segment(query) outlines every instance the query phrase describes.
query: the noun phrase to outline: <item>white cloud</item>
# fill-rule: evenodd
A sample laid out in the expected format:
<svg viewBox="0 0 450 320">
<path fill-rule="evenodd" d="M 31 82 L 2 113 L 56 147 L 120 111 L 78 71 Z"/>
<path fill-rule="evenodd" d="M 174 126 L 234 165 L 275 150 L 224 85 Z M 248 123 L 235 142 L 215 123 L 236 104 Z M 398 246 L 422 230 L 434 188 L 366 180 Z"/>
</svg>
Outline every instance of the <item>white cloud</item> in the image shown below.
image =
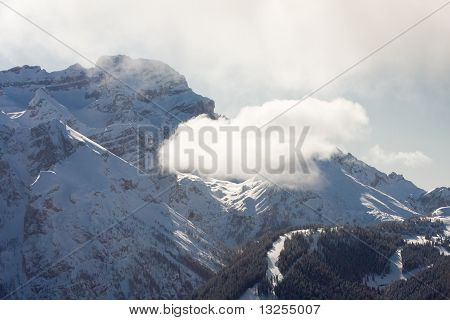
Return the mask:
<svg viewBox="0 0 450 320">
<path fill-rule="evenodd" d="M 385 168 L 389 168 L 393 171 L 400 171 L 401 173 L 403 167 L 414 168 L 418 168 L 427 166 L 432 163 L 432 159 L 420 151 L 406 152 L 388 152 L 378 145 L 376 145 L 370 149 L 367 156 L 365 158 L 366 161 L 376 166 L 379 166 Z"/>
<path fill-rule="evenodd" d="M 276 1 L 272 0 L 224 1 L 199 0 L 191 1 L 161 0 L 128 2 L 121 0 L 69 0 L 62 2 L 51 0 L 16 0 L 8 3 L 44 28 L 94 61 L 101 55 L 124 53 L 132 56 L 163 60 L 188 77 L 192 86 L 200 92 L 217 100 L 222 112 L 229 114 L 248 102 L 267 101 L 277 97 L 298 97 L 302 93 L 316 88 L 440 5 L 442 0 L 385 0 L 365 2 L 349 0 L 343 4 L 332 0 L 314 1 L 298 0 Z M 357 79 L 346 83 L 344 78 L 326 90 L 341 89 L 340 83 L 347 87 L 363 89 L 369 93 L 377 86 L 388 81 L 398 80 L 403 84 L 413 76 L 427 77 L 438 83 L 448 78 L 450 45 L 442 39 L 450 30 L 447 10 L 440 13 L 351 72 Z M 0 36 L 0 62 L 5 68 L 20 64 L 36 64 L 51 69 L 64 67 L 77 61 L 87 65 L 81 58 L 7 9 L 3 7 L 0 11 L 0 29 L 9 31 Z"/>
<path fill-rule="evenodd" d="M 243 105 L 258 104 L 278 98 L 297 99 L 307 92 L 315 89 L 358 60 L 442 4 L 444 0 L 386 0 L 370 1 L 348 0 L 344 1 L 324 0 L 318 1 L 296 0 L 227 0 L 161 0 L 143 1 L 105 0 L 92 1 L 84 0 L 4 0 L 9 4 L 50 32 L 94 61 L 101 55 L 126 54 L 130 56 L 162 60 L 187 77 L 190 86 L 197 92 L 215 100 L 218 113 L 235 116 Z M 449 151 L 438 147 L 445 144 L 450 132 L 446 122 L 450 115 L 449 107 L 450 41 L 445 40 L 450 31 L 448 6 L 319 92 L 318 97 L 322 99 L 344 96 L 364 104 L 370 115 L 374 136 L 369 145 L 380 143 L 386 148 L 395 150 L 390 137 L 397 135 L 399 143 L 408 143 L 413 139 L 420 146 L 434 140 L 433 167 L 428 171 L 411 169 L 407 172 L 413 180 L 428 187 L 449 184 L 450 169 L 448 165 Z M 0 13 L 0 29 L 5 31 L 0 38 L 0 70 L 24 64 L 39 65 L 49 70 L 61 69 L 76 62 L 88 65 L 84 60 L 2 6 Z M 398 125 L 405 121 L 409 123 L 409 128 L 420 127 L 424 130 L 405 129 L 398 135 Z M 358 154 L 357 146 L 353 146 L 349 150 Z"/>
<path fill-rule="evenodd" d="M 165 144 L 161 151 L 161 165 L 171 171 L 195 171 L 202 175 L 224 179 L 246 179 L 254 176 L 256 171 L 276 182 L 292 186 L 305 186 L 312 187 L 320 185 L 320 173 L 311 160 L 315 158 L 327 158 L 335 151 L 335 147 L 365 136 L 369 120 L 363 107 L 356 103 L 343 99 L 325 101 L 309 98 L 263 128 L 258 138 L 253 132 L 293 105 L 296 101 L 277 100 L 265 103 L 261 106 L 250 106 L 242 108 L 236 117 L 229 119 L 212 120 L 203 116 L 192 119 L 180 126 L 177 131 Z M 307 126 L 311 128 L 301 148 L 301 154 L 308 164 L 310 172 L 305 174 L 293 149 L 301 137 L 302 130 Z M 203 142 L 213 150 L 209 153 L 202 145 L 202 129 L 209 132 Z M 281 140 L 277 132 L 267 136 L 269 130 L 281 130 L 287 139 Z M 225 130 L 231 128 L 236 130 L 230 137 Z M 192 138 L 188 137 L 188 128 L 192 129 Z M 212 138 L 211 131 L 216 135 L 216 139 Z M 275 172 L 280 165 L 284 168 Z M 245 130 L 249 130 L 249 134 L 244 135 Z M 211 156 L 212 151 L 217 157 Z M 260 141 L 261 148 L 257 149 Z M 205 168 L 212 171 L 207 173 Z M 292 165 L 296 166 L 292 172 Z"/>
</svg>

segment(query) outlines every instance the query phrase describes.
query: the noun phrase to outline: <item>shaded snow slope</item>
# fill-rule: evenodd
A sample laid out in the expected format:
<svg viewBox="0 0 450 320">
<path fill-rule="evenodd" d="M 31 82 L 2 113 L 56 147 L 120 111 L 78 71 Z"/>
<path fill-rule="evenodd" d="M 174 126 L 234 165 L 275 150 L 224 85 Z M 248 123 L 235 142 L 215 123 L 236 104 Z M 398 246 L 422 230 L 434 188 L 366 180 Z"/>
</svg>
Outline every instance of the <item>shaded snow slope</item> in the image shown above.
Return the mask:
<svg viewBox="0 0 450 320">
<path fill-rule="evenodd" d="M 304 225 L 313 223 L 332 224 L 341 224 L 348 223 L 364 225 L 376 223 L 381 221 L 398 220 L 411 217 L 418 214 L 391 196 L 372 187 L 365 185 L 346 173 L 340 165 L 330 161 L 318 162 L 325 184 L 320 190 L 296 189 L 284 190 L 271 185 L 266 181 L 256 178 L 237 183 L 209 178 L 201 178 L 193 175 L 179 174 L 177 186 L 165 195 L 165 199 L 170 206 L 184 213 L 187 218 L 207 232 L 229 245 L 234 245 L 253 238 L 267 231 L 294 225 Z"/>
<path fill-rule="evenodd" d="M 98 60 L 97 67 L 86 69 L 77 64 L 64 70 L 50 73 L 38 67 L 23 66 L 0 72 L 0 110 L 21 121 L 29 127 L 35 126 L 40 122 L 54 119 L 61 120 L 95 141 L 103 145 L 128 161 L 137 163 L 136 129 L 140 125 L 152 125 L 160 127 L 174 128 L 181 121 L 185 121 L 202 113 L 214 117 L 214 102 L 193 92 L 189 87 L 184 77 L 164 63 L 155 60 L 135 59 L 120 55 L 102 57 Z"/>
<path fill-rule="evenodd" d="M 411 198 L 415 198 L 426 192 L 416 186 L 412 182 L 407 180 L 401 175 L 394 173 L 394 172 L 388 175 L 384 173 L 356 158 L 351 154 L 345 154 L 339 150 L 333 157 L 332 160 L 341 165 L 342 169 L 347 173 L 363 184 L 374 188 L 391 196 L 403 203 Z"/>
<path fill-rule="evenodd" d="M 58 129 L 74 148 L 51 166 L 51 170 L 39 172 L 37 177 L 28 190 L 28 204 L 22 217 L 16 216 L 16 223 L 24 226 L 23 237 L 18 240 L 21 250 L 5 257 L 4 263 L 10 265 L 18 264 L 21 268 L 11 269 L 5 265 L 9 274 L 1 273 L 2 293 L 10 292 L 21 283 L 37 275 L 37 279 L 28 286 L 15 293 L 12 297 L 53 299 L 80 298 L 169 298 L 188 296 L 194 287 L 203 282 L 208 273 L 221 267 L 220 251 L 203 231 L 199 229 L 177 212 L 158 200 L 156 195 L 173 182 L 171 177 L 160 177 L 153 181 L 146 176 L 137 176 L 137 169 L 79 133 L 61 124 Z M 51 264 L 80 246 L 84 249 L 78 251 L 57 265 Z M 49 265 L 53 267 L 41 275 Z"/>
<path fill-rule="evenodd" d="M 450 207 L 450 188 L 441 187 L 425 193 L 414 199 L 410 200 L 411 205 L 414 209 L 427 214 L 432 214 L 437 210 L 441 208 Z"/>
</svg>

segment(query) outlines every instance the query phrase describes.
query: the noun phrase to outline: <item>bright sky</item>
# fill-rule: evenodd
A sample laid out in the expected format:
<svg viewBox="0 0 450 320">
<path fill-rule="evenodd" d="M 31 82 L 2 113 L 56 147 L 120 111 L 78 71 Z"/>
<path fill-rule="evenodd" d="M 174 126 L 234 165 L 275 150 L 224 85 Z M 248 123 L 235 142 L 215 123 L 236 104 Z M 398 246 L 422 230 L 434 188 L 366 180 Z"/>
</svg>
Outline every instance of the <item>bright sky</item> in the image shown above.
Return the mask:
<svg viewBox="0 0 450 320">
<path fill-rule="evenodd" d="M 64 1 L 50 0 L 2 0 L 28 17 L 39 25 L 94 61 L 100 56 L 119 53 L 131 56 L 162 60 L 184 75 L 195 91 L 216 100 L 217 112 L 231 116 L 235 116 L 244 105 L 259 105 L 275 99 L 299 99 L 306 93 L 316 88 L 443 4 L 446 0 L 371 0 L 363 1 L 351 0 L 285 1 L 267 0 L 229 1 L 197 0 L 182 1 L 68 0 Z M 450 5 L 318 93 L 316 97 L 326 100 L 342 97 L 361 104 L 367 112 L 370 122 L 370 133 L 358 142 L 343 147 L 381 170 L 402 173 L 421 187 L 428 189 L 439 186 L 450 186 L 450 151 L 448 139 L 450 135 L 450 22 Z M 64 68 L 76 62 L 89 66 L 87 62 L 0 4 L 0 70 L 19 65 L 39 65 L 50 71 Z"/>
</svg>

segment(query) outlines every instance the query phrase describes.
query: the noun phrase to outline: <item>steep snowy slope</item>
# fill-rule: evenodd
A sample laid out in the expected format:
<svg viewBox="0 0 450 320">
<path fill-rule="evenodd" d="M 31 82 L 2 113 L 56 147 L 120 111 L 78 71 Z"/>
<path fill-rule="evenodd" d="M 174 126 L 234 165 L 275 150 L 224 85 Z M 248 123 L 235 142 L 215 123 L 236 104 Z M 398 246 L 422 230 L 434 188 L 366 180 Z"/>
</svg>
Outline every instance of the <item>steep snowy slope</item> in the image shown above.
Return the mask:
<svg viewBox="0 0 450 320">
<path fill-rule="evenodd" d="M 22 247 L 21 246 L 23 239 L 23 224 L 25 208 L 28 201 L 27 186 L 23 179 L 24 173 L 20 165 L 27 160 L 21 152 L 25 145 L 20 141 L 13 141 L 17 128 L 10 123 L 12 121 L 4 114 L 0 112 L 0 276 L 0 292 L 10 282 L 17 283 L 21 281 L 21 275 L 14 271 L 21 269 L 21 260 L 17 259 Z"/>
<path fill-rule="evenodd" d="M 377 189 L 393 197 L 411 209 L 420 213 L 428 215 L 438 208 L 450 205 L 450 189 L 445 187 L 440 187 L 428 192 L 415 186 L 413 183 L 407 180 L 401 175 L 394 173 L 387 175 L 370 166 L 359 160 L 350 154 L 345 154 L 339 151 L 333 156 L 332 160 L 340 164 L 343 170 L 360 182 L 366 185 Z"/>
<path fill-rule="evenodd" d="M 172 184 L 173 177 L 157 177 L 153 180 L 138 174 L 136 168 L 60 122 L 53 120 L 39 129 L 50 135 L 54 141 L 41 144 L 29 143 L 29 155 L 41 154 L 42 147 L 51 146 L 57 156 L 51 155 L 35 167 L 36 177 L 28 187 L 23 187 L 24 198 L 19 203 L 26 206 L 25 210 L 10 213 L 15 215 L 8 220 L 2 211 L 2 226 L 12 231 L 9 237 L 2 231 L 2 255 L 1 292 L 3 296 L 30 279 L 36 278 L 28 285 L 14 292 L 13 298 L 171 298 L 186 296 L 212 272 L 220 267 L 220 252 L 202 231 L 158 199 L 158 194 Z M 17 250 L 11 251 L 11 242 L 15 243 Z M 74 253 L 62 260 L 68 253 Z"/>
<path fill-rule="evenodd" d="M 151 179 L 138 174 L 138 170 L 100 146 L 87 141 L 83 136 L 66 129 L 65 123 L 103 143 L 116 154 L 136 163 L 136 129 L 139 124 L 174 127 L 178 122 L 203 113 L 213 116 L 214 102 L 192 92 L 183 76 L 161 62 L 141 59 L 131 59 L 125 56 L 100 57 L 97 67 L 89 69 L 74 65 L 65 70 L 49 73 L 39 67 L 18 67 L 0 73 L 1 144 L 0 153 L 1 192 L 0 197 L 0 275 L 0 290 L 3 295 L 40 272 L 38 271 L 112 222 L 116 221 L 140 205 L 148 204 L 128 219 L 131 225 L 117 225 L 110 241 L 99 239 L 102 243 L 91 243 L 92 248 L 54 269 L 64 268 L 63 272 L 52 271 L 51 280 L 47 274 L 41 275 L 29 286 L 15 293 L 14 297 L 70 297 L 74 298 L 115 297 L 135 298 L 180 297 L 186 294 L 221 263 L 215 255 L 213 244 L 209 244 L 205 234 L 176 212 L 163 203 L 155 203 L 150 194 L 160 191 L 175 178 L 168 176 Z M 64 288 L 66 277 L 71 277 L 79 288 Z M 82 261 L 87 258 L 95 266 L 83 265 Z M 96 280 L 100 291 L 91 291 Z M 164 111 L 169 109 L 176 117 L 167 116 Z M 74 270 L 66 264 L 81 265 Z M 115 255 L 121 264 L 111 262 Z M 101 274 L 103 278 L 93 279 Z"/>
<path fill-rule="evenodd" d="M 210 234 L 230 245 L 245 241 L 269 231 L 289 226 L 315 223 L 332 224 L 343 224 L 348 223 L 365 225 L 388 220 L 401 220 L 418 214 L 389 195 L 358 181 L 344 170 L 339 163 L 332 161 L 316 161 L 324 181 L 324 186 L 317 190 L 301 189 L 281 189 L 259 177 L 240 183 L 236 183 L 208 178 L 201 178 L 191 175 L 180 174 L 178 185 L 164 196 L 168 204 L 179 211 L 184 213 L 187 218 Z"/>
<path fill-rule="evenodd" d="M 436 210 L 442 207 L 446 207 L 450 206 L 450 188 L 440 187 L 428 192 L 424 193 L 416 198 L 410 199 L 410 205 L 417 210 L 423 212 L 427 214 L 431 214 Z"/>
<path fill-rule="evenodd" d="M 35 93 L 24 112 L 17 114 L 14 113 L 10 114 L 11 118 L 16 119 L 23 127 L 33 127 L 43 122 L 47 122 L 53 120 L 58 120 L 76 127 L 82 126 L 76 118 L 67 108 L 56 101 L 45 88 L 38 88 Z"/>
<path fill-rule="evenodd" d="M 86 69 L 79 65 L 74 65 L 64 70 L 49 73 L 39 67 L 23 66 L 0 72 L 0 106 L 6 111 L 11 112 L 23 110 L 28 104 L 37 89 L 45 87 L 58 102 L 74 112 L 80 120 L 90 121 L 91 127 L 103 127 L 107 124 L 116 120 L 126 120 L 129 116 L 130 108 L 137 109 L 134 120 L 151 115 L 156 117 L 166 110 L 171 110 L 181 118 L 187 119 L 196 114 L 213 114 L 214 105 L 213 101 L 195 94 L 188 86 L 185 78 L 167 65 L 159 61 L 143 59 L 132 59 L 126 56 L 102 56 L 98 61 L 96 67 Z"/>
<path fill-rule="evenodd" d="M 139 125 L 153 125 L 159 128 L 168 127 L 169 131 L 180 122 L 201 114 L 207 114 L 214 117 L 214 102 L 195 93 L 189 88 L 185 78 L 167 65 L 159 61 L 142 59 L 132 59 L 126 56 L 102 56 L 94 68 L 86 69 L 79 65 L 74 65 L 65 70 L 48 73 L 39 67 L 23 66 L 0 72 L 0 110 L 9 113 L 11 117 L 19 117 L 23 111 L 28 110 L 20 117 L 34 122 L 30 126 L 36 125 L 37 121 L 56 119 L 62 120 L 97 142 L 111 149 L 118 155 L 133 163 L 137 162 L 136 130 Z"/>
<path fill-rule="evenodd" d="M 403 203 L 405 203 L 408 199 L 417 197 L 424 193 L 425 191 L 419 188 L 402 176 L 393 172 L 388 175 L 370 166 L 356 158 L 350 153 L 346 154 L 339 150 L 332 158 L 332 161 L 338 163 L 346 173 L 350 175 L 360 182 L 366 185 L 377 189 L 392 196 Z"/>
</svg>

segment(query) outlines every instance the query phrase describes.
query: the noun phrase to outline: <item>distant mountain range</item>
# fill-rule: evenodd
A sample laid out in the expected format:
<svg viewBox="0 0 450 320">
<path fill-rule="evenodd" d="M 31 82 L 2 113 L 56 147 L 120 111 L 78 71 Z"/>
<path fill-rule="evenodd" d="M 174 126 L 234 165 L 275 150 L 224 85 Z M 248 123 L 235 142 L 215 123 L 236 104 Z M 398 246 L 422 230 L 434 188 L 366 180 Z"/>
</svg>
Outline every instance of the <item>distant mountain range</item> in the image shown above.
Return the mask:
<svg viewBox="0 0 450 320">
<path fill-rule="evenodd" d="M 319 190 L 295 190 L 288 193 L 258 178 L 240 182 L 226 181 L 185 174 L 139 174 L 138 125 L 175 128 L 179 123 L 203 114 L 215 119 L 214 101 L 192 92 L 184 77 L 162 62 L 121 56 L 100 57 L 96 67 L 88 69 L 76 64 L 64 70 L 50 73 L 38 67 L 23 66 L 0 72 L 0 296 L 15 299 L 157 299 L 186 298 L 229 263 L 230 254 L 247 242 L 280 229 L 315 224 L 330 225 L 330 221 L 343 225 L 374 225 L 384 221 L 400 221 L 421 216 L 438 217 L 450 207 L 450 188 L 439 188 L 427 193 L 396 173 L 386 174 L 337 149 L 330 160 L 315 161 L 327 183 Z"/>
</svg>

